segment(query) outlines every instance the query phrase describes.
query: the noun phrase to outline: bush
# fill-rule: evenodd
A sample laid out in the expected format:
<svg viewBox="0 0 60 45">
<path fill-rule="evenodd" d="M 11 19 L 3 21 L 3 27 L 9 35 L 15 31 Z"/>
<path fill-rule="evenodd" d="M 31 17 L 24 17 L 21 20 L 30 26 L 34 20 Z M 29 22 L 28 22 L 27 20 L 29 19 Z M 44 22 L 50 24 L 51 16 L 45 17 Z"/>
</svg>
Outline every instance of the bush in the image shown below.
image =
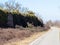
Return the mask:
<svg viewBox="0 0 60 45">
<path fill-rule="evenodd" d="M 12 16 L 13 14 L 13 27 L 15 27 L 17 25 L 24 27 L 28 27 L 28 24 L 27 23 L 31 24 L 36 27 L 39 26 L 43 27 L 44 25 L 42 21 L 38 20 L 38 18 L 33 14 L 35 13 L 30 12 L 24 16 L 23 14 L 19 13 L 11 12 Z M 6 11 L 0 10 L 0 27 L 7 27 L 7 21 L 8 23 L 7 19 L 8 13 L 11 13 L 9 12 L 4 12 Z"/>
<path fill-rule="evenodd" d="M 5 12 L 1 10 L 0 11 L 0 27 L 2 27 L 6 26 L 7 20 L 7 16 Z"/>
<path fill-rule="evenodd" d="M 34 26 L 39 26 L 43 27 L 43 22 L 39 20 L 38 19 L 36 16 L 26 16 L 26 21 Z"/>
</svg>

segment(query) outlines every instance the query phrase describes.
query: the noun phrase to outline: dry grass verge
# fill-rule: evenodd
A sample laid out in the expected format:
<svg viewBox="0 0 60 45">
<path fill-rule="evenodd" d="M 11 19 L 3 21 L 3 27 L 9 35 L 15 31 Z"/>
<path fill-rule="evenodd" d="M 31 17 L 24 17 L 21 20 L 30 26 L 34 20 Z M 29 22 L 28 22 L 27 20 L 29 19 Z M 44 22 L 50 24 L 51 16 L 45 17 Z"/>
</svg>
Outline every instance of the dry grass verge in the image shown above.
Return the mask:
<svg viewBox="0 0 60 45">
<path fill-rule="evenodd" d="M 0 29 L 0 45 L 20 45 L 18 44 L 22 45 L 26 45 L 30 42 L 35 39 L 39 36 L 46 32 L 46 30 L 45 32 L 43 28 L 31 28 L 19 29 L 7 28 L 9 29 Z M 28 38 L 27 39 L 27 37 L 28 37 Z"/>
<path fill-rule="evenodd" d="M 25 40 L 19 40 L 12 42 L 5 44 L 6 45 L 27 45 L 34 40 L 39 37 L 45 33 L 47 32 L 45 31 L 43 32 L 41 32 L 35 33 L 29 37 L 24 39 Z"/>
</svg>

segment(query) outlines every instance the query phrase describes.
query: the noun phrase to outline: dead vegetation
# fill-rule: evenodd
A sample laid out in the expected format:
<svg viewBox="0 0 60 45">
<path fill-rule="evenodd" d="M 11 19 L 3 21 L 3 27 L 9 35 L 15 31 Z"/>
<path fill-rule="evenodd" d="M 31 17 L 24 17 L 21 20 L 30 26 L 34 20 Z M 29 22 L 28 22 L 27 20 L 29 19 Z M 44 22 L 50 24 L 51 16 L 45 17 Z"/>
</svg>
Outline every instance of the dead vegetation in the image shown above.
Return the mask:
<svg viewBox="0 0 60 45">
<path fill-rule="evenodd" d="M 12 28 L 4 29 L 0 29 L 0 45 L 4 45 L 2 44 L 9 42 L 10 41 L 14 41 L 20 39 L 18 40 L 23 40 L 25 38 L 29 37 L 33 34 L 37 32 L 45 31 L 44 30 L 44 29 L 40 27 L 35 27 L 33 28 L 20 28 L 22 29 L 18 28 L 19 29 L 15 28 L 16 29 Z"/>
</svg>

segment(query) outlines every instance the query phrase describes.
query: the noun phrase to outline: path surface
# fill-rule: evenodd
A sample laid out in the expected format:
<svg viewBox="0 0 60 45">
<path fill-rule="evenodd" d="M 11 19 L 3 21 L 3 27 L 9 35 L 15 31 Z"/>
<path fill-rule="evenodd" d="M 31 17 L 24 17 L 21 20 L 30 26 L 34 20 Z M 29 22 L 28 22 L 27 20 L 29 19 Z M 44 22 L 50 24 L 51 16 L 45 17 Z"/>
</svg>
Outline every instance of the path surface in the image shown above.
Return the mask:
<svg viewBox="0 0 60 45">
<path fill-rule="evenodd" d="M 59 41 L 60 43 L 60 41 L 59 37 L 60 38 L 59 34 L 60 30 L 60 29 L 56 27 L 51 27 L 51 28 L 47 33 L 35 40 L 28 45 L 60 45 Z"/>
</svg>

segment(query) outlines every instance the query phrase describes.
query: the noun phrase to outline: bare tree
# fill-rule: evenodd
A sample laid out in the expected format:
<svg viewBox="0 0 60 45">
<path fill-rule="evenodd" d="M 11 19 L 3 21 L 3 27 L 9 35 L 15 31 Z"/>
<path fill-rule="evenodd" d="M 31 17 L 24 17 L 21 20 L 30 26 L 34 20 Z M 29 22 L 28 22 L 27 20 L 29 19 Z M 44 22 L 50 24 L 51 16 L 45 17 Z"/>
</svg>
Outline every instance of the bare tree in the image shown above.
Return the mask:
<svg viewBox="0 0 60 45">
<path fill-rule="evenodd" d="M 13 11 L 17 11 L 18 9 L 18 12 L 21 7 L 21 4 L 20 4 L 14 0 L 9 0 L 11 1 L 5 2 L 5 7 L 8 11 L 12 12 Z"/>
</svg>

